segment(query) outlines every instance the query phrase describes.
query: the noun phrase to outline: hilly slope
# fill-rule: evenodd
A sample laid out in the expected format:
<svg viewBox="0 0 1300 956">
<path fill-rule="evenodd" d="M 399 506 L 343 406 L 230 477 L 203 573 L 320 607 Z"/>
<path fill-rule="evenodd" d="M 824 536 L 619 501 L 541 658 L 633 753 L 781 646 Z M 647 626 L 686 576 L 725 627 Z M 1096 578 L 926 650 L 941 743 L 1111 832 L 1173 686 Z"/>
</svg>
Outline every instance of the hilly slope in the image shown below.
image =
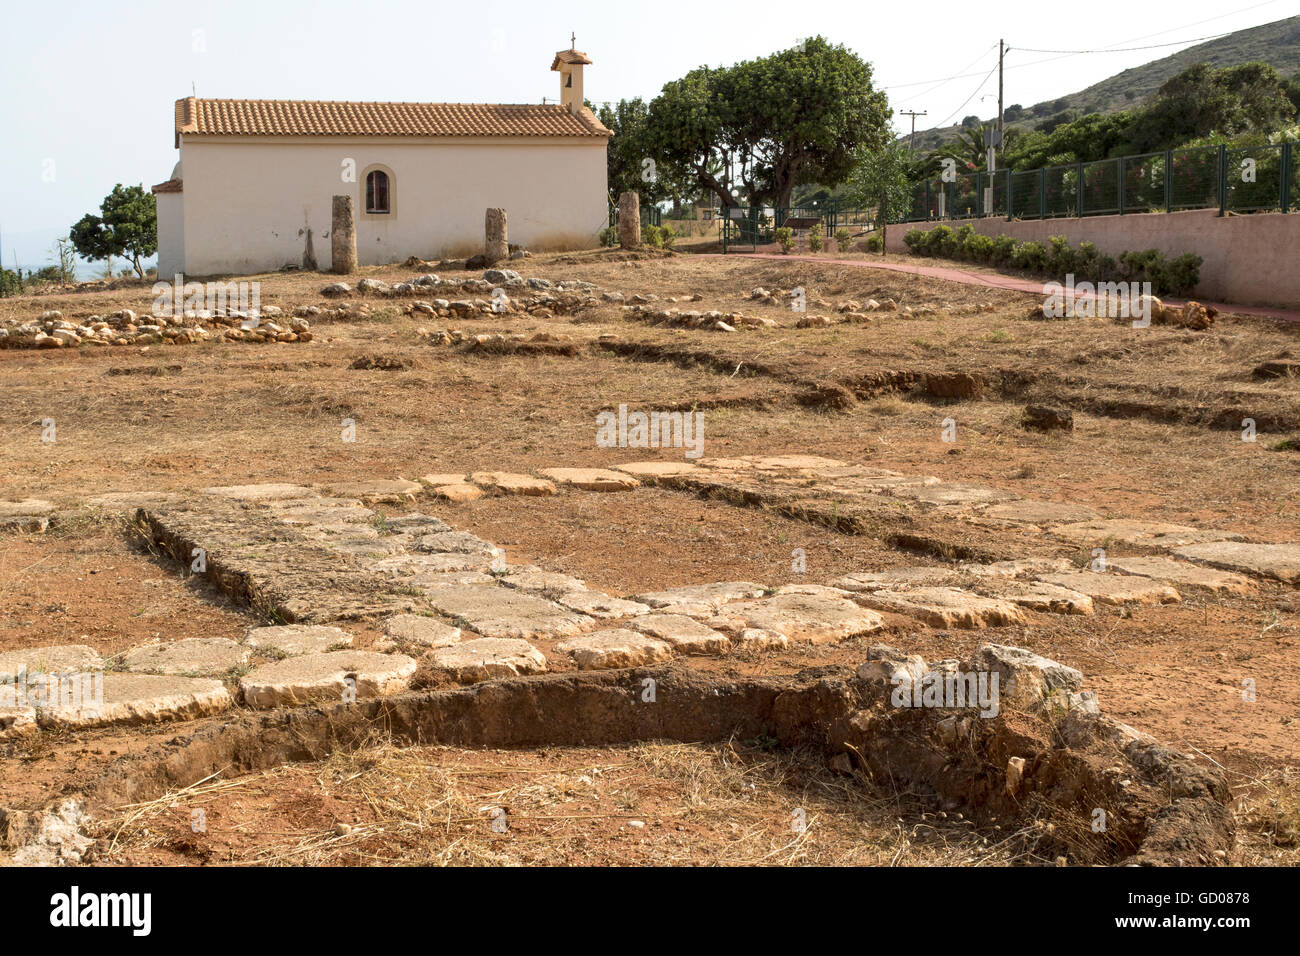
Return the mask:
<svg viewBox="0 0 1300 956">
<path fill-rule="evenodd" d="M 1234 32 L 1224 37 L 1202 43 L 1179 52 L 1123 71 L 1077 92 L 1028 107 L 1014 121 L 1008 120 L 1006 126 L 1033 126 L 1066 110 L 1081 115 L 1094 112 L 1109 113 L 1136 106 L 1158 89 L 1165 81 L 1193 64 L 1206 61 L 1216 67 L 1225 67 L 1258 60 L 1268 62 L 1285 78 L 1300 73 L 1300 16 Z M 922 151 L 934 148 L 954 135 L 959 127 L 949 126 L 917 131 L 916 148 Z M 1008 105 L 1015 100 L 1015 82 L 1008 82 Z"/>
</svg>

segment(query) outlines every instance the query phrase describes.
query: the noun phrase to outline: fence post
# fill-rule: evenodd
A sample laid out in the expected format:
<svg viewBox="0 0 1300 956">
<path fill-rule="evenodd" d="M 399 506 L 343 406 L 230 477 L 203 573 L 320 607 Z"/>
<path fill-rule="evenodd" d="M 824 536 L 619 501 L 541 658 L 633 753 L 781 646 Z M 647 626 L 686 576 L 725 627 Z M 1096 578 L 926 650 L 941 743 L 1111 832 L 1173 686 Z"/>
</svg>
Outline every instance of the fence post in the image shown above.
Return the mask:
<svg viewBox="0 0 1300 956">
<path fill-rule="evenodd" d="M 1218 179 L 1219 213 L 1221 217 L 1226 215 L 1227 193 L 1227 163 L 1226 146 L 1221 144 L 1218 148 Z"/>
<path fill-rule="evenodd" d="M 1080 219 L 1084 216 L 1084 182 L 1083 163 L 1078 163 L 1076 168 L 1077 180 L 1076 186 L 1077 198 L 1077 214 Z"/>
<path fill-rule="evenodd" d="M 1007 217 L 1006 221 L 1010 222 L 1013 221 L 1013 209 L 1012 205 L 1013 187 L 1013 181 L 1012 170 L 1009 166 L 1007 170 L 1006 200 L 1007 212 Z"/>
<path fill-rule="evenodd" d="M 1172 213 L 1172 173 L 1173 169 L 1172 156 L 1172 150 L 1166 150 L 1165 178 L 1165 183 L 1164 185 L 1166 213 Z"/>
<path fill-rule="evenodd" d="M 984 214 L 984 201 L 982 175 L 982 171 L 977 170 L 976 176 L 975 187 L 976 203 L 977 213 L 976 218 L 983 218 Z"/>
<path fill-rule="evenodd" d="M 1039 171 L 1039 204 L 1040 220 L 1045 220 L 1047 207 L 1046 200 L 1046 168 L 1042 167 Z"/>
<path fill-rule="evenodd" d="M 1126 182 L 1125 157 L 1117 157 L 1118 176 L 1117 189 L 1118 214 L 1122 216 L 1125 212 Z"/>
<path fill-rule="evenodd" d="M 1288 142 L 1282 145 L 1282 155 L 1280 161 L 1281 176 L 1280 191 L 1280 211 L 1288 214 L 1290 203 L 1291 168 L 1292 156 L 1292 144 Z"/>
</svg>

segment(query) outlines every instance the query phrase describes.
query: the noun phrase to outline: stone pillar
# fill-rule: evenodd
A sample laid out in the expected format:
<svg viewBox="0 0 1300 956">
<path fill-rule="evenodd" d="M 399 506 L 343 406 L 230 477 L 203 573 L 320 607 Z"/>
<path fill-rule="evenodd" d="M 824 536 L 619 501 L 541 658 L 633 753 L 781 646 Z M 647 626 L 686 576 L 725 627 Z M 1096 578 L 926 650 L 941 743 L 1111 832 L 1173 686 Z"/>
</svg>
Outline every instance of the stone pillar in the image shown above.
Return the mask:
<svg viewBox="0 0 1300 956">
<path fill-rule="evenodd" d="M 332 209 L 331 248 L 332 252 L 332 272 L 339 274 L 351 274 L 356 272 L 358 264 L 353 199 L 350 195 L 334 195 Z"/>
<path fill-rule="evenodd" d="M 507 214 L 505 208 L 487 208 L 485 216 L 485 235 L 484 256 L 490 266 L 509 258 L 507 231 Z"/>
<path fill-rule="evenodd" d="M 621 194 L 619 200 L 619 215 L 618 220 L 620 245 L 624 248 L 638 248 L 641 244 L 641 232 L 639 214 L 639 193 L 635 191 L 628 191 Z"/>
</svg>

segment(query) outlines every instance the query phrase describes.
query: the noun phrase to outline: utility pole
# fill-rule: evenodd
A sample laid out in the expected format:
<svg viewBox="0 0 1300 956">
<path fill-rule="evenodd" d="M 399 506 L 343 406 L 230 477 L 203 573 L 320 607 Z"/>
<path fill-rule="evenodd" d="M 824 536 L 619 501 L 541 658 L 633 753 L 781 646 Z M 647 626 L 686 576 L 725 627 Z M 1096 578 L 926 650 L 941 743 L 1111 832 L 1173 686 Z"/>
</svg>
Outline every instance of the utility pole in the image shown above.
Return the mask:
<svg viewBox="0 0 1300 956">
<path fill-rule="evenodd" d="M 1003 97 L 1003 62 L 1005 51 L 1004 40 L 1000 39 L 999 44 L 999 73 L 998 96 L 998 132 L 999 146 L 1001 149 L 1004 139 L 1004 120 Z"/>
<path fill-rule="evenodd" d="M 914 149 L 915 127 L 916 117 L 927 115 L 927 111 L 906 111 L 900 110 L 899 115 L 907 115 L 911 117 L 911 135 L 909 141 L 909 150 Z"/>
</svg>

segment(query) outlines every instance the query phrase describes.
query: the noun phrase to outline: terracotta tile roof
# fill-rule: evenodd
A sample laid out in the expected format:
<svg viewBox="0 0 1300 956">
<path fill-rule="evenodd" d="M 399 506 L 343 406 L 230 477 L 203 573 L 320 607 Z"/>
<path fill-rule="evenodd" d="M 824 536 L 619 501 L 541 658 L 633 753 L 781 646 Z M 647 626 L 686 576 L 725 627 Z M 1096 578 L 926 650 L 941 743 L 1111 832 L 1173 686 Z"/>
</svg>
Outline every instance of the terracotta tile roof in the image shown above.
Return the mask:
<svg viewBox="0 0 1300 956">
<path fill-rule="evenodd" d="M 176 179 L 170 179 L 162 183 L 151 186 L 151 192 L 155 194 L 162 193 L 178 193 L 183 192 L 183 184 L 182 180 Z"/>
<path fill-rule="evenodd" d="M 214 135 L 285 136 L 392 136 L 607 137 L 612 135 L 586 107 L 574 114 L 562 105 L 539 105 L 412 103 L 205 99 L 191 97 L 176 101 L 176 137 Z"/>
<path fill-rule="evenodd" d="M 552 65 L 551 70 L 558 70 L 560 63 L 569 64 L 574 64 L 591 65 L 593 61 L 583 52 L 571 49 L 558 51 Z"/>
</svg>

